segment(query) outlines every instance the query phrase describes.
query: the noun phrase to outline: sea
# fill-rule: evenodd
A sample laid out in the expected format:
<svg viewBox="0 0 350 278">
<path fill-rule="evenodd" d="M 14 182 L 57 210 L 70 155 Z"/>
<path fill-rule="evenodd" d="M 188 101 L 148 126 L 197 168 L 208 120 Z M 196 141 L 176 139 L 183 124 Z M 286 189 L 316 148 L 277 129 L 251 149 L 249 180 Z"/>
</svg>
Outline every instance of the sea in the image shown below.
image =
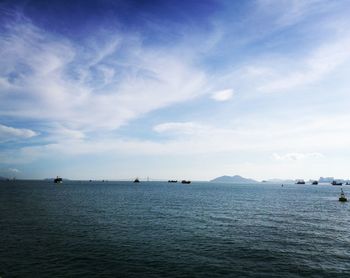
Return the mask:
<svg viewBox="0 0 350 278">
<path fill-rule="evenodd" d="M 323 185 L 267 184 L 234 184 L 195 182 L 188 184 L 146 181 L 138 184 L 130 182 L 68 181 L 58 184 L 48 181 L 18 181 L 12 182 L 0 181 L 0 278 L 13 277 L 350 277 L 350 203 L 342 203 L 338 201 L 340 186 Z M 344 191 L 350 198 L 350 187 L 343 186 Z"/>
</svg>

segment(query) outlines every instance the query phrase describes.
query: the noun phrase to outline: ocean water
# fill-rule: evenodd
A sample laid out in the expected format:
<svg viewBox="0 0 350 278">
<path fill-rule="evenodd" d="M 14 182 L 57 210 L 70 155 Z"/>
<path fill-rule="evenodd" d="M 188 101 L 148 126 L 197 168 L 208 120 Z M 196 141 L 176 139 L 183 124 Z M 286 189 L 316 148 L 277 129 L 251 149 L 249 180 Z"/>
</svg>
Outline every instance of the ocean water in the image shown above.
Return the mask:
<svg viewBox="0 0 350 278">
<path fill-rule="evenodd" d="M 288 185 L 256 184 L 236 185 L 211 183 L 173 184 L 162 182 L 143 182 L 136 184 L 129 182 L 66 182 L 60 185 L 42 181 L 0 182 L 0 274 L 1 278 L 12 277 L 350 277 L 350 203 L 341 203 L 337 200 L 340 191 L 339 187 L 327 185 Z M 350 198 L 350 187 L 344 186 L 344 190 Z"/>
</svg>

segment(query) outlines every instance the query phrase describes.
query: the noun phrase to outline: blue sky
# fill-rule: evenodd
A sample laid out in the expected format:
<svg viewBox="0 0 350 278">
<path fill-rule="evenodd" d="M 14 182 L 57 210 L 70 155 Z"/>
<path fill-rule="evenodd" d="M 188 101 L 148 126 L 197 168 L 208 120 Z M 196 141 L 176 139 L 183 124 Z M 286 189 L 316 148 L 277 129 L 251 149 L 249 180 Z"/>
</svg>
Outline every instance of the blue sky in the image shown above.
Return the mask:
<svg viewBox="0 0 350 278">
<path fill-rule="evenodd" d="M 185 179 L 207 180 L 217 176 L 238 174 L 256 179 L 279 178 L 317 178 L 321 176 L 350 177 L 347 167 L 350 150 L 350 32 L 350 1 L 275 1 L 269 0 L 239 1 L 0 1 L 0 175 L 24 178 L 41 178 L 57 176 L 79 179 L 131 179 L 135 177 L 161 179 Z"/>
</svg>

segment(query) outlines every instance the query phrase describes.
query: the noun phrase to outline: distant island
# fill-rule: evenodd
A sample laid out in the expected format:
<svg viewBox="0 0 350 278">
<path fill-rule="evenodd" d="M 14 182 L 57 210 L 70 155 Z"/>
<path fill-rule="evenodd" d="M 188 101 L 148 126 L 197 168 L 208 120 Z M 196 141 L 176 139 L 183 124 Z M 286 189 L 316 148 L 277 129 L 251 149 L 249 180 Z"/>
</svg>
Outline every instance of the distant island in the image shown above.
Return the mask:
<svg viewBox="0 0 350 278">
<path fill-rule="evenodd" d="M 216 178 L 212 180 L 209 181 L 212 182 L 229 183 L 258 183 L 258 181 L 249 178 L 245 178 L 241 176 L 237 175 L 231 176 L 224 175 Z"/>
</svg>

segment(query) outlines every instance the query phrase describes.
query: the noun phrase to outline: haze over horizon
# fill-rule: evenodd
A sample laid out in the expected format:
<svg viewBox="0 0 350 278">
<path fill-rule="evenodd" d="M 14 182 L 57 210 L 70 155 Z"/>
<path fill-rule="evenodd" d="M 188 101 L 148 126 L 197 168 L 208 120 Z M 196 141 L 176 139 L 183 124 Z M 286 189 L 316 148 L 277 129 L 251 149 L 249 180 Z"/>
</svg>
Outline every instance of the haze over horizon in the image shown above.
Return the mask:
<svg viewBox="0 0 350 278">
<path fill-rule="evenodd" d="M 182 179 L 209 180 L 222 175 L 238 175 L 258 180 L 274 178 L 302 178 L 306 180 L 330 176 L 346 179 L 350 177 L 347 165 L 350 154 L 350 16 L 350 1 L 274 1 L 270 0 L 242 1 L 108 1 L 0 1 L 0 176 L 16 176 L 20 178 L 45 178 L 59 176 L 75 179 L 125 179 L 148 176 L 155 179 Z"/>
</svg>

